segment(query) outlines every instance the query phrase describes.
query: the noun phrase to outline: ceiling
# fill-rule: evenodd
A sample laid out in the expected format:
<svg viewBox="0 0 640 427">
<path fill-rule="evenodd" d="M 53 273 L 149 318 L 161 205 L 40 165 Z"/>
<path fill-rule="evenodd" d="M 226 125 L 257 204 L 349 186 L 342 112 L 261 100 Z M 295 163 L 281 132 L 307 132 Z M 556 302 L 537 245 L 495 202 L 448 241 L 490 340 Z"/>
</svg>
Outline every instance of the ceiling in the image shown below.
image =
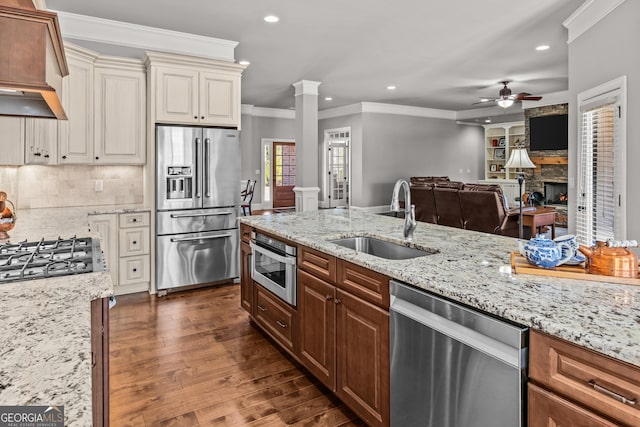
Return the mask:
<svg viewBox="0 0 640 427">
<path fill-rule="evenodd" d="M 242 103 L 259 107 L 290 108 L 295 105 L 292 83 L 304 80 L 320 81 L 319 110 L 361 102 L 376 102 L 461 111 L 495 104 L 471 105 L 482 97 L 497 98 L 501 80 L 509 80 L 513 93 L 543 94 L 568 90 L 567 30 L 561 25 L 585 0 L 450 0 L 446 1 L 401 0 L 394 2 L 379 0 L 325 0 L 321 1 L 275 0 L 206 1 L 198 0 L 112 0 L 106 1 L 46 0 L 49 9 L 237 41 L 236 59 L 252 62 L 243 74 Z M 281 21 L 272 25 L 262 20 L 266 14 L 276 14 Z M 551 48 L 538 53 L 534 48 L 543 43 Z M 396 85 L 396 90 L 386 90 L 387 85 Z M 330 96 L 334 101 L 323 100 Z"/>
</svg>

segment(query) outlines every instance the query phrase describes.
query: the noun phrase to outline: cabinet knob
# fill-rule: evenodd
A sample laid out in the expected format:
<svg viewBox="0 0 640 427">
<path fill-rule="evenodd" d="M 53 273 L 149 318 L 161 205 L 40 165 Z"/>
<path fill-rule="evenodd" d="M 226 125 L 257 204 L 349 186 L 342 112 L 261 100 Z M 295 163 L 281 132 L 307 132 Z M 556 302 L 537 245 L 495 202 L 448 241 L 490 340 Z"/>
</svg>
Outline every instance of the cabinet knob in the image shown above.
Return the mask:
<svg viewBox="0 0 640 427">
<path fill-rule="evenodd" d="M 41 156 L 42 154 L 38 152 L 34 153 L 34 156 Z"/>
<path fill-rule="evenodd" d="M 50 156 L 47 154 L 44 155 L 45 158 L 49 158 Z"/>
<path fill-rule="evenodd" d="M 202 116 L 201 115 L 201 119 L 204 119 L 206 117 Z"/>
<path fill-rule="evenodd" d="M 334 300 L 335 304 L 340 304 L 341 302 L 341 300 L 337 298 Z"/>
<path fill-rule="evenodd" d="M 133 272 L 137 272 L 137 268 L 133 268 L 132 270 Z"/>
<path fill-rule="evenodd" d="M 276 322 L 280 327 L 285 328 L 288 326 L 279 320 L 276 321 Z"/>
<path fill-rule="evenodd" d="M 64 155 L 63 154 L 62 159 L 67 159 L 67 157 L 68 156 Z"/>
<path fill-rule="evenodd" d="M 97 160 L 99 160 L 99 157 L 97 156 L 94 158 Z"/>
<path fill-rule="evenodd" d="M 198 117 L 199 116 L 194 116 L 194 119 L 197 119 Z"/>
<path fill-rule="evenodd" d="M 326 295 L 326 300 L 331 301 L 333 298 L 331 295 Z"/>
<path fill-rule="evenodd" d="M 135 241 L 132 241 L 132 244 L 135 245 L 137 244 L 137 241 L 133 240 Z"/>
<path fill-rule="evenodd" d="M 132 221 L 133 222 L 137 222 L 137 218 L 133 218 Z"/>
</svg>

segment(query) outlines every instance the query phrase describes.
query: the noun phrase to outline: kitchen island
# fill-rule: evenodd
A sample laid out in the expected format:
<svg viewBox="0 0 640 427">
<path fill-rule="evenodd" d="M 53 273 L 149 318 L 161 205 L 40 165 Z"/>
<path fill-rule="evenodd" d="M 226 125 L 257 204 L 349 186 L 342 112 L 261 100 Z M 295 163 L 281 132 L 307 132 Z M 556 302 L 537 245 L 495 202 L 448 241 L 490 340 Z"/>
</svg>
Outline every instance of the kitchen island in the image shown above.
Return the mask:
<svg viewBox="0 0 640 427">
<path fill-rule="evenodd" d="M 113 285 L 108 271 L 103 271 L 51 278 L 4 283 L 0 287 L 0 327 L 3 332 L 0 336 L 0 405 L 62 405 L 65 411 L 65 426 L 87 426 L 92 424 L 92 392 L 91 301 L 113 295 Z M 75 236 L 88 237 L 87 213 L 99 211 L 125 211 L 136 207 L 102 207 L 34 209 L 19 211 L 15 228 L 9 232 L 10 242 L 48 240 Z"/>
<path fill-rule="evenodd" d="M 514 275 L 510 267 L 510 253 L 517 250 L 517 239 L 418 222 L 411 246 L 438 253 L 408 260 L 387 260 L 333 244 L 329 240 L 357 236 L 367 236 L 398 242 L 403 241 L 401 219 L 366 213 L 357 210 L 337 209 L 311 212 L 245 217 L 239 218 L 242 223 L 351 262 L 371 270 L 503 318 L 519 323 L 628 363 L 640 366 L 640 288 L 634 286 L 527 275 Z"/>
</svg>

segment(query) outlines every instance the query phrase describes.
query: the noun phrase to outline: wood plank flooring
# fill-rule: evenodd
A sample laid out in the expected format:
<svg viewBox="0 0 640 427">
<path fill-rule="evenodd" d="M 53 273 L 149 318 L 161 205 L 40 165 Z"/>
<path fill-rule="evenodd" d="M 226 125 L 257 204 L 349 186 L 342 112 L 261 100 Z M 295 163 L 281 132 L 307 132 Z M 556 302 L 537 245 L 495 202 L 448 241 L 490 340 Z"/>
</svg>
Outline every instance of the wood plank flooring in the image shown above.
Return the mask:
<svg viewBox="0 0 640 427">
<path fill-rule="evenodd" d="M 145 293 L 117 297 L 117 304 L 110 312 L 110 414 L 112 426 L 269 426 L 365 426 L 363 422 L 293 359 L 279 350 L 249 322 L 247 313 L 240 308 L 240 288 L 237 284 L 176 293 L 160 298 Z"/>
</svg>

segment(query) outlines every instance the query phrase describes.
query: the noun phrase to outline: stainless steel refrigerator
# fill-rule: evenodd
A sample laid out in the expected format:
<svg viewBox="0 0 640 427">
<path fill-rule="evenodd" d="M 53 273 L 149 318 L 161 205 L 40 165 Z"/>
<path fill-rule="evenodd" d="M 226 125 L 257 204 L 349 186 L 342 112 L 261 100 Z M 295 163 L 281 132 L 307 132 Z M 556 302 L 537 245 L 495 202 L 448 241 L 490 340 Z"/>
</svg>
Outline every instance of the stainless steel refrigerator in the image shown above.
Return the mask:
<svg viewBox="0 0 640 427">
<path fill-rule="evenodd" d="M 239 277 L 239 262 L 238 255 L 239 235 L 237 221 L 238 208 L 240 203 L 240 164 L 239 131 L 230 129 L 157 125 L 156 130 L 156 190 L 156 282 L 158 290 L 215 282 Z"/>
</svg>

